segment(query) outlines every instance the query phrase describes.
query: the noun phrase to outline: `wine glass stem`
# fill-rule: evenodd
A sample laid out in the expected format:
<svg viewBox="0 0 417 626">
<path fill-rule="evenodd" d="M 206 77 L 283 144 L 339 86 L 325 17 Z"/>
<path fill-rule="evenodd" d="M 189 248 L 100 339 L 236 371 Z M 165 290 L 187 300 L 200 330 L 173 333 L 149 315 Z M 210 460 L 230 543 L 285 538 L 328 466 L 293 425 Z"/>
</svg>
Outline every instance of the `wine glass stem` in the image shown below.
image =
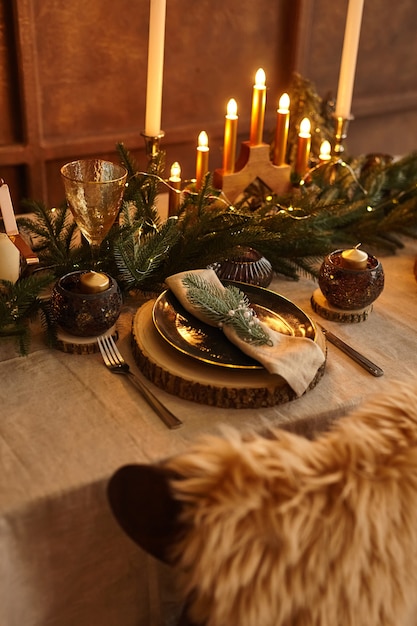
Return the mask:
<svg viewBox="0 0 417 626">
<path fill-rule="evenodd" d="M 91 251 L 92 263 L 92 267 L 95 271 L 99 269 L 100 261 L 100 245 L 91 243 L 90 245 Z"/>
</svg>

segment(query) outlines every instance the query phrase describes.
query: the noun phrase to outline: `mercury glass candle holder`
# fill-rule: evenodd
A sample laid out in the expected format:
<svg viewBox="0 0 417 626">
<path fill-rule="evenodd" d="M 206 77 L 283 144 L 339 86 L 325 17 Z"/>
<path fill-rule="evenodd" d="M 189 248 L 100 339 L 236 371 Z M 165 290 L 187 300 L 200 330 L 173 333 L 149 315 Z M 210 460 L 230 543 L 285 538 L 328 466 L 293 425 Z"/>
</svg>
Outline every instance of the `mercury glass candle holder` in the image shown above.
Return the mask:
<svg viewBox="0 0 417 626">
<path fill-rule="evenodd" d="M 320 268 L 318 282 L 323 295 L 331 306 L 345 310 L 357 310 L 365 308 L 374 302 L 384 289 L 384 273 L 382 265 L 376 257 L 368 254 L 366 269 L 351 269 L 343 266 L 342 250 L 337 250 L 326 256 Z"/>
<path fill-rule="evenodd" d="M 51 310 L 56 323 L 65 331 L 72 335 L 80 337 L 91 337 L 100 335 L 110 329 L 115 323 L 120 315 L 122 303 L 122 297 L 120 289 L 115 279 L 105 273 L 99 274 L 108 278 L 107 286 L 103 290 L 91 293 L 85 292 L 82 280 L 83 275 L 88 275 L 88 271 L 76 271 L 68 274 L 59 279 L 52 290 L 51 299 Z"/>
</svg>

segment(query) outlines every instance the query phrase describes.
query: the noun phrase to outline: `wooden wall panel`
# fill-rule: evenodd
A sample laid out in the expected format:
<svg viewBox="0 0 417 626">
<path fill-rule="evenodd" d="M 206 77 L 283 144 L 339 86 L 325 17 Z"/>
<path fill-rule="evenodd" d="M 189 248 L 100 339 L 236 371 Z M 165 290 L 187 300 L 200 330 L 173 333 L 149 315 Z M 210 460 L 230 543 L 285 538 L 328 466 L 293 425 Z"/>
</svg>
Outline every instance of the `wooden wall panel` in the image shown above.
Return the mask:
<svg viewBox="0 0 417 626">
<path fill-rule="evenodd" d="M 43 140 L 53 144 L 69 142 L 81 137 L 92 137 L 126 131 L 133 126 L 140 130 L 143 92 L 142 86 L 146 68 L 147 12 L 147 2 L 131 2 L 127 0 L 92 2 L 77 0 L 68 3 L 34 0 L 35 42 L 38 60 L 38 76 L 40 88 Z"/>
<path fill-rule="evenodd" d="M 417 55 L 417 39 L 415 35 L 417 20 L 417 6 L 414 0 L 403 0 L 394 7 L 390 0 L 365 0 L 353 96 L 352 111 L 355 118 L 349 128 L 348 147 L 352 154 L 371 152 L 390 152 L 401 154 L 415 149 L 417 134 L 417 77 L 415 69 L 415 59 Z M 320 95 L 324 96 L 330 92 L 336 97 L 348 1 L 330 2 L 326 0 L 303 0 L 303 11 L 304 23 L 303 42 L 298 42 L 304 52 L 299 61 L 299 71 L 314 82 Z"/>
<path fill-rule="evenodd" d="M 16 44 L 15 39 L 14 18 L 12 8 L 12 4 L 7 0 L 0 0 L 0 112 L 1 116 L 0 133 L 0 145 L 3 146 L 17 141 L 21 141 L 22 137 L 21 128 L 18 121 L 20 108 L 18 85 L 16 80 L 17 72 Z"/>
<path fill-rule="evenodd" d="M 115 144 L 122 140 L 132 152 L 142 169 L 147 166 L 142 133 L 144 127 L 148 32 L 149 0 L 88 0 L 74 0 L 64 3 L 59 0 L 0 0 L 0 174 L 10 184 L 16 209 L 20 209 L 21 198 L 27 196 L 53 204 L 62 201 L 63 192 L 58 169 L 68 160 L 91 155 L 117 159 Z M 165 135 L 162 146 L 166 152 L 167 172 L 172 161 L 180 161 L 185 179 L 193 177 L 195 168 L 195 149 L 199 132 L 206 129 L 210 140 L 210 169 L 220 167 L 225 109 L 228 98 L 235 97 L 239 107 L 239 133 L 241 141 L 248 138 L 252 87 L 255 73 L 259 66 L 266 70 L 268 88 L 265 140 L 273 133 L 277 100 L 286 87 L 294 68 L 315 83 L 319 94 L 336 93 L 348 0 L 333 2 L 326 0 L 225 0 L 168 0 L 166 30 L 162 125 Z M 349 147 L 352 152 L 387 151 L 403 152 L 414 148 L 417 132 L 417 89 L 413 61 L 417 52 L 417 41 L 413 33 L 417 10 L 414 0 L 404 0 L 393 9 L 391 0 L 367 0 L 365 6 L 353 106 L 354 120 L 349 133 Z"/>
<path fill-rule="evenodd" d="M 9 136 L 7 150 L 0 152 L 0 166 L 13 164 L 26 167 L 27 177 L 25 188 L 15 190 L 19 199 L 24 192 L 51 205 L 62 200 L 62 187 L 59 177 L 59 166 L 67 160 L 92 155 L 116 158 L 115 144 L 122 140 L 145 170 L 147 165 L 141 133 L 144 129 L 149 7 L 148 0 L 133 3 L 129 0 L 73 0 L 69 3 L 52 0 L 13 0 L 16 41 L 2 47 L 19 57 L 19 71 L 15 76 L 15 89 L 20 90 L 23 105 L 21 115 L 15 110 L 14 119 L 23 139 Z M 210 136 L 210 168 L 220 167 L 226 102 L 234 96 L 239 104 L 241 139 L 248 138 L 252 87 L 256 70 L 261 66 L 266 70 L 268 85 L 267 129 L 274 124 L 276 102 L 290 74 L 291 45 L 286 45 L 293 13 L 294 0 L 258 0 L 256 4 L 249 0 L 203 0 L 190 4 L 189 0 L 169 0 L 167 10 L 162 125 L 165 135 L 163 146 L 167 153 L 167 173 L 171 162 L 180 160 L 185 178 L 193 177 L 195 172 L 195 149 L 199 132 L 204 129 Z M 4 59 L 3 66 L 10 66 L 10 60 Z"/>
</svg>

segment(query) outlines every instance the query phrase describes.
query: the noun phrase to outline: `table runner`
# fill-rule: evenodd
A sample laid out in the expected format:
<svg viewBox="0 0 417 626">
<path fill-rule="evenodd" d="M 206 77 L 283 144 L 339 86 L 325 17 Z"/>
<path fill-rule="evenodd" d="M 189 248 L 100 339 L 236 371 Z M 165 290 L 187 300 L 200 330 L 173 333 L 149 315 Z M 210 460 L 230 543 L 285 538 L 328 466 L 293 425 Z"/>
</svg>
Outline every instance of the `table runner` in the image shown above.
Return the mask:
<svg viewBox="0 0 417 626">
<path fill-rule="evenodd" d="M 170 431 L 158 420 L 128 381 L 107 371 L 98 355 L 73 355 L 47 349 L 41 334 L 34 336 L 29 357 L 19 357 L 11 343 L 0 343 L 0 574 L 0 623 L 9 626 L 87 626 L 97 622 L 102 626 L 132 626 L 169 623 L 175 598 L 169 573 L 152 562 L 125 537 L 110 516 L 105 497 L 105 487 L 108 477 L 122 464 L 133 462 L 153 462 L 182 451 L 203 432 L 219 432 L 224 426 L 245 429 L 282 425 L 303 431 L 316 422 L 318 416 L 346 411 L 371 394 L 380 392 L 391 379 L 404 376 L 415 367 L 417 350 L 416 304 L 417 286 L 413 272 L 417 242 L 407 240 L 405 248 L 396 255 L 382 258 L 386 279 L 385 288 L 365 323 L 344 325 L 323 321 L 324 325 L 363 352 L 385 370 L 383 378 L 373 378 L 333 346 L 329 344 L 326 372 L 316 388 L 291 403 L 266 409 L 249 410 L 219 409 L 181 400 L 153 387 L 161 398 L 185 423 L 181 429 Z M 297 282 L 276 278 L 271 287 L 294 302 L 314 318 L 309 302 L 317 283 L 305 277 Z M 118 323 L 120 349 L 136 370 L 130 350 L 130 324 L 138 303 L 129 303 Z"/>
</svg>

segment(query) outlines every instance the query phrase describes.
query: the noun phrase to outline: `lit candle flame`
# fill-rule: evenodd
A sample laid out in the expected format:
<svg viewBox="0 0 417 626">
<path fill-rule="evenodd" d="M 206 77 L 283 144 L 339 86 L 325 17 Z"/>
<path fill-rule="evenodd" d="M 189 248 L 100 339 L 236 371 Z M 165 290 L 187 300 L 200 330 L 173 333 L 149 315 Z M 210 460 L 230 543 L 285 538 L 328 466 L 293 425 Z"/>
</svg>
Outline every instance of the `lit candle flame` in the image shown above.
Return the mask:
<svg viewBox="0 0 417 626">
<path fill-rule="evenodd" d="M 171 167 L 170 172 L 170 179 L 173 180 L 179 180 L 181 175 L 181 168 L 179 163 L 178 162 L 174 162 Z"/>
<path fill-rule="evenodd" d="M 266 80 L 266 76 L 264 70 L 261 68 L 259 68 L 256 73 L 255 78 L 255 87 L 260 88 L 264 88 L 265 86 Z"/>
<path fill-rule="evenodd" d="M 205 131 L 201 131 L 198 137 L 198 147 L 201 148 L 207 148 L 208 146 L 208 136 L 206 132 Z"/>
<path fill-rule="evenodd" d="M 237 114 L 237 105 L 236 100 L 232 98 L 233 99 L 230 99 L 227 105 L 227 117 L 232 118 L 236 118 Z"/>
<path fill-rule="evenodd" d="M 279 106 L 278 111 L 282 113 L 287 113 L 289 109 L 290 103 L 290 99 L 288 94 L 287 93 L 283 93 L 279 100 Z"/>
<path fill-rule="evenodd" d="M 320 147 L 320 151 L 319 158 L 324 160 L 328 160 L 330 157 L 331 149 L 331 145 L 329 141 L 327 140 L 323 140 Z"/>
<path fill-rule="evenodd" d="M 307 118 L 303 118 L 300 124 L 300 129 L 299 136 L 302 137 L 309 137 L 310 135 L 311 124 L 309 119 Z"/>
</svg>

